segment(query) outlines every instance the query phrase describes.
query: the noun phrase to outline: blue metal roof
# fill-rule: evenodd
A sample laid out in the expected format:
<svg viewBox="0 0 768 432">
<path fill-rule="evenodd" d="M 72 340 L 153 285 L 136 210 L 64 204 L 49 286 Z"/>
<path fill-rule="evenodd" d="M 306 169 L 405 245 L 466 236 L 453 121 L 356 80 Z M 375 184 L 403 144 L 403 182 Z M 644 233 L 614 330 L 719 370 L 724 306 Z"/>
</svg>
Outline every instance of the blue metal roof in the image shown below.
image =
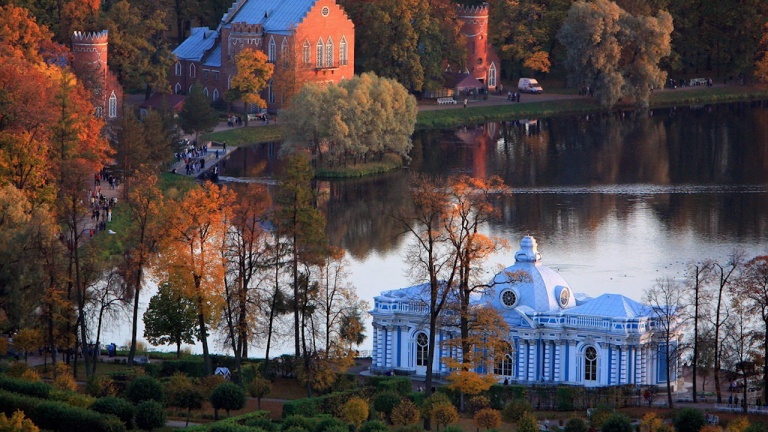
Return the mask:
<svg viewBox="0 0 768 432">
<path fill-rule="evenodd" d="M 250 24 L 261 24 L 267 33 L 273 33 L 291 30 L 299 23 L 303 20 L 306 15 L 316 2 L 316 0 L 239 0 L 245 2 L 238 10 L 234 11 L 234 17 L 228 17 L 229 13 L 223 17 L 222 22 L 228 25 L 233 22 L 244 22 Z"/>
<path fill-rule="evenodd" d="M 573 315 L 595 316 L 611 318 L 630 318 L 651 317 L 655 316 L 652 309 L 648 306 L 638 302 L 619 294 L 605 294 L 586 302 L 580 306 L 566 310 L 562 314 Z"/>
<path fill-rule="evenodd" d="M 203 63 L 204 66 L 213 67 L 221 67 L 221 61 L 222 51 L 221 44 L 217 43 L 215 47 L 206 57 Z"/>
<path fill-rule="evenodd" d="M 202 57 L 206 51 L 212 47 L 218 38 L 218 32 L 209 29 L 205 27 L 196 27 L 191 29 L 191 35 L 180 45 L 172 52 L 178 57 L 176 58 L 193 61 L 201 61 Z"/>
</svg>

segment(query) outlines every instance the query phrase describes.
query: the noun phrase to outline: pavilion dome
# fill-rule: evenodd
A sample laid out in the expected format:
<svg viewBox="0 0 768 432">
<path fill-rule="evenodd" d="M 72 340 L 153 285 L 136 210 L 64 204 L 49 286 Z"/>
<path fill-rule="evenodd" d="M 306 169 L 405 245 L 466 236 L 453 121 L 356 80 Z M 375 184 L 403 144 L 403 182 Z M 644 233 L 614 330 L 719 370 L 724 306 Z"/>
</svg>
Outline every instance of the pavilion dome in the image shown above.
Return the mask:
<svg viewBox="0 0 768 432">
<path fill-rule="evenodd" d="M 535 312 L 556 312 L 568 308 L 576 306 L 576 299 L 567 281 L 555 271 L 541 264 L 541 255 L 537 249 L 537 241 L 531 236 L 525 236 L 520 243 L 520 249 L 515 255 L 515 264 L 505 269 L 494 277 L 491 289 L 486 292 L 482 300 L 501 310 L 508 309 L 515 309 L 522 306 Z"/>
</svg>

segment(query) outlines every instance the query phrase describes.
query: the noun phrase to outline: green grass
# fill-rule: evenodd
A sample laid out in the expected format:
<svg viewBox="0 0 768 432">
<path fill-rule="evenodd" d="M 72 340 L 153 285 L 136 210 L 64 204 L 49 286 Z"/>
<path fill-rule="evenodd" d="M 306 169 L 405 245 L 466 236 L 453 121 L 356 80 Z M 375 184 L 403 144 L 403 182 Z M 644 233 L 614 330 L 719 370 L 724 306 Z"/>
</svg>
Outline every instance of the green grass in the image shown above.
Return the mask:
<svg viewBox="0 0 768 432">
<path fill-rule="evenodd" d="M 398 168 L 402 166 L 402 158 L 395 155 L 385 155 L 382 160 L 341 167 L 328 167 L 318 168 L 316 172 L 316 177 L 321 178 L 350 178 L 359 177 L 387 172 Z"/>
<path fill-rule="evenodd" d="M 651 98 L 651 107 L 660 107 L 678 105 L 717 103 L 728 102 L 765 99 L 768 98 L 768 86 L 727 86 L 723 87 L 703 87 L 689 88 L 682 90 L 674 90 L 654 93 Z"/>
<path fill-rule="evenodd" d="M 276 141 L 281 139 L 281 131 L 279 126 L 275 124 L 253 127 L 238 127 L 216 132 L 208 133 L 200 136 L 199 141 L 208 141 L 225 142 L 229 146 L 240 146 L 265 142 Z"/>
</svg>

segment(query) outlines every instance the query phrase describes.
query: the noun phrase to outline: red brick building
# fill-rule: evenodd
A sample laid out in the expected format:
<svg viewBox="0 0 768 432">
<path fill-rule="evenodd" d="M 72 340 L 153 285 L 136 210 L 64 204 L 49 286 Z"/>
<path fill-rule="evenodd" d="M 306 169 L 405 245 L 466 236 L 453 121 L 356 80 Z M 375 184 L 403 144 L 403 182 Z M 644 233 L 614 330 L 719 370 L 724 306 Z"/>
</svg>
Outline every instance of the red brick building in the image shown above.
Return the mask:
<svg viewBox="0 0 768 432">
<path fill-rule="evenodd" d="M 488 20 L 489 10 L 488 2 L 478 6 L 459 6 L 457 15 L 462 24 L 461 33 L 467 40 L 467 72 L 486 86 L 490 91 L 497 88 L 500 69 L 500 61 L 488 38 Z"/>
<path fill-rule="evenodd" d="M 96 117 L 102 117 L 108 121 L 116 120 L 121 114 L 123 102 L 123 90 L 116 77 L 108 68 L 108 32 L 105 30 L 100 32 L 74 32 L 71 39 L 72 65 L 74 71 L 77 76 L 91 92 Z"/>
<path fill-rule="evenodd" d="M 186 94 L 196 81 L 203 86 L 205 94 L 213 101 L 221 99 L 229 88 L 231 79 L 236 73 L 234 66 L 234 56 L 245 48 L 263 51 L 275 66 L 273 78 L 263 96 L 272 112 L 281 108 L 292 88 L 284 83 L 289 82 L 296 86 L 306 82 L 338 82 L 354 75 L 354 25 L 340 6 L 333 0 L 237 0 L 224 16 L 216 30 L 201 27 L 193 28 L 189 37 L 174 51 L 177 61 L 170 72 L 170 82 L 175 94 Z"/>
</svg>

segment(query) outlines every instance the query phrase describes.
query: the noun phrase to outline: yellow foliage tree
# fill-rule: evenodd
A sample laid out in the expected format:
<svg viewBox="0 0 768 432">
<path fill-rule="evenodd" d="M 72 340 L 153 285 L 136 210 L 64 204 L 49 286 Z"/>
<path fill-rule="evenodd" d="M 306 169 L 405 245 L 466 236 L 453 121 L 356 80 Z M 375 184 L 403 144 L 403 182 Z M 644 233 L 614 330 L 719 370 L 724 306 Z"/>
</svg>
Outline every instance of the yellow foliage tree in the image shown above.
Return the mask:
<svg viewBox="0 0 768 432">
<path fill-rule="evenodd" d="M 705 425 L 698 431 L 701 432 L 722 432 L 723 430 L 720 426 L 716 425 Z M 663 431 L 666 432 L 668 431 Z"/>
<path fill-rule="evenodd" d="M 342 410 L 342 418 L 347 422 L 355 426 L 355 429 L 359 428 L 362 423 L 368 418 L 369 412 L 369 407 L 367 402 L 363 399 L 359 397 L 352 397 L 347 401 Z"/>
<path fill-rule="evenodd" d="M 662 419 L 657 417 L 655 412 L 647 412 L 642 418 L 640 424 L 640 432 L 658 432 L 663 423 Z"/>
<path fill-rule="evenodd" d="M 25 328 L 22 329 L 14 336 L 13 341 L 14 348 L 18 351 L 24 353 L 25 361 L 27 361 L 28 353 L 40 348 L 43 342 L 42 336 L 39 329 Z"/>
<path fill-rule="evenodd" d="M 225 271 L 226 260 L 222 251 L 225 245 L 228 222 L 231 218 L 231 210 L 234 194 L 225 187 L 221 188 L 211 183 L 206 183 L 203 187 L 192 189 L 177 205 L 177 211 L 167 220 L 167 236 L 160 246 L 160 258 L 157 262 L 157 274 L 164 280 L 170 280 L 173 287 L 180 287 L 188 297 L 194 299 L 197 309 L 199 331 L 198 338 L 202 343 L 206 374 L 212 374 L 212 366 L 208 347 L 207 332 L 208 322 L 218 309 L 224 297 L 222 290 Z"/>
<path fill-rule="evenodd" d="M 438 426 L 436 431 L 439 432 L 441 424 L 443 427 L 454 423 L 459 420 L 459 415 L 458 411 L 454 405 L 450 403 L 440 403 L 433 407 L 431 413 L 432 417 Z"/>
<path fill-rule="evenodd" d="M 500 426 L 502 422 L 501 415 L 500 411 L 489 408 L 478 411 L 474 417 L 475 424 L 477 428 L 494 429 Z"/>
<path fill-rule="evenodd" d="M 266 108 L 266 101 L 260 96 L 260 92 L 266 88 L 274 70 L 274 65 L 268 62 L 268 58 L 263 52 L 250 49 L 244 49 L 235 56 L 235 65 L 237 72 L 231 79 L 231 86 L 227 95 L 229 100 L 241 100 L 244 104 L 244 113 L 247 113 L 249 105 L 256 105 L 262 108 Z"/>
<path fill-rule="evenodd" d="M 549 54 L 544 51 L 537 51 L 523 61 L 523 66 L 531 70 L 545 73 L 549 72 L 551 65 L 549 58 Z"/>
<path fill-rule="evenodd" d="M 417 423 L 421 419 L 421 414 L 417 406 L 409 399 L 403 399 L 400 403 L 393 408 L 391 415 L 392 423 L 397 426 L 404 426 Z"/>
<path fill-rule="evenodd" d="M 24 414 L 21 410 L 17 410 L 9 419 L 4 413 L 0 413 L 0 432 L 38 432 L 39 428 L 29 419 L 25 418 Z"/>
<path fill-rule="evenodd" d="M 729 421 L 725 429 L 726 432 L 744 432 L 748 428 L 750 424 L 748 418 L 744 416 L 740 416 L 736 418 Z"/>
</svg>

